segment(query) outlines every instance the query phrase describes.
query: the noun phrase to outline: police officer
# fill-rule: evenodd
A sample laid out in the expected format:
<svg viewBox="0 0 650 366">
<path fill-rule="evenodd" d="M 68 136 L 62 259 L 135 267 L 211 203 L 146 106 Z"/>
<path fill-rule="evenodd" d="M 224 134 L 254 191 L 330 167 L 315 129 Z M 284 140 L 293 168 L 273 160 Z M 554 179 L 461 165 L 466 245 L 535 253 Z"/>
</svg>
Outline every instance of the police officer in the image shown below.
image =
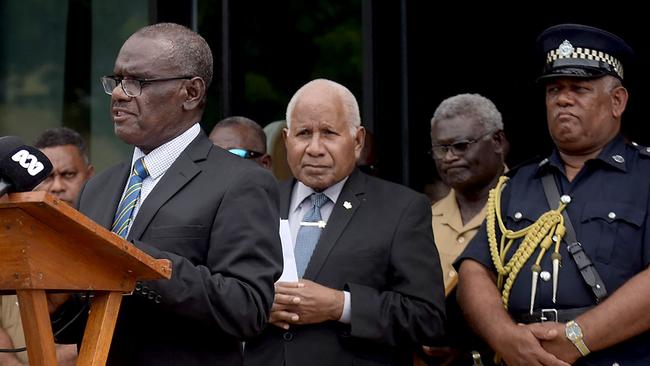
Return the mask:
<svg viewBox="0 0 650 366">
<path fill-rule="evenodd" d="M 544 86 L 548 127 L 556 149 L 546 159 L 514 169 L 498 183 L 489 198 L 486 221 L 456 264 L 460 269 L 458 293 L 459 301 L 471 325 L 509 365 L 650 365 L 650 269 L 650 217 L 648 210 L 650 199 L 650 150 L 627 143 L 620 133 L 621 119 L 628 100 L 628 92 L 623 85 L 624 67 L 632 57 L 632 50 L 620 37 L 599 29 L 577 24 L 562 24 L 546 29 L 537 40 L 547 61 L 538 83 Z"/>
</svg>

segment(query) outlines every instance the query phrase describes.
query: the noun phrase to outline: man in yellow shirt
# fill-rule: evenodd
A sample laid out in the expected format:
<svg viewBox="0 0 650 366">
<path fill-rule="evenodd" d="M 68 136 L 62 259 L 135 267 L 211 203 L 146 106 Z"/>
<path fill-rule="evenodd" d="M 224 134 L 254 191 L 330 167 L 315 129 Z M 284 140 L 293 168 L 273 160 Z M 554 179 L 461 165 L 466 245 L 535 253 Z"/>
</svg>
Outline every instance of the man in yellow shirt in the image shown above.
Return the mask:
<svg viewBox="0 0 650 366">
<path fill-rule="evenodd" d="M 448 295 L 455 287 L 457 276 L 452 264 L 475 234 L 485 217 L 485 206 L 487 201 L 489 190 L 493 188 L 504 171 L 504 154 L 507 144 L 503 129 L 501 114 L 490 100 L 478 94 L 460 94 L 444 100 L 437 108 L 431 122 L 432 155 L 441 178 L 451 189 L 448 195 L 432 206 L 432 222 L 434 234 L 440 255 L 445 285 L 445 291 Z"/>
<path fill-rule="evenodd" d="M 451 189 L 447 196 L 432 205 L 432 226 L 440 257 L 445 288 L 450 333 L 457 333 L 462 324 L 462 317 L 455 302 L 455 296 L 449 296 L 457 284 L 457 273 L 451 265 L 462 252 L 478 230 L 485 217 L 485 207 L 490 189 L 494 187 L 505 169 L 504 158 L 507 147 L 501 114 L 490 100 L 478 94 L 460 94 L 444 100 L 437 108 L 431 121 L 432 155 L 441 178 Z M 457 363 L 468 364 L 460 359 L 469 357 L 469 352 L 461 356 L 454 343 L 454 334 L 450 338 L 451 348 L 425 348 L 424 352 L 439 359 L 444 359 Z"/>
</svg>

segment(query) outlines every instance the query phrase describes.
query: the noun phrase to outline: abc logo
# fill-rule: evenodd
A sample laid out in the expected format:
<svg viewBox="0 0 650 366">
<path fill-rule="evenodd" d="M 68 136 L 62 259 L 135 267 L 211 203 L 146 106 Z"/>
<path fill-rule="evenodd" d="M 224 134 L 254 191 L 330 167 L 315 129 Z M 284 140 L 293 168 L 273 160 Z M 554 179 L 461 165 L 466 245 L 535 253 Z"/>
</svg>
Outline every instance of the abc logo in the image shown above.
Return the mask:
<svg viewBox="0 0 650 366">
<path fill-rule="evenodd" d="M 36 157 L 28 152 L 28 151 L 23 149 L 18 151 L 12 156 L 12 160 L 20 164 L 23 168 L 27 169 L 27 172 L 32 176 L 34 176 L 41 172 L 44 168 L 44 165 L 38 161 Z"/>
</svg>

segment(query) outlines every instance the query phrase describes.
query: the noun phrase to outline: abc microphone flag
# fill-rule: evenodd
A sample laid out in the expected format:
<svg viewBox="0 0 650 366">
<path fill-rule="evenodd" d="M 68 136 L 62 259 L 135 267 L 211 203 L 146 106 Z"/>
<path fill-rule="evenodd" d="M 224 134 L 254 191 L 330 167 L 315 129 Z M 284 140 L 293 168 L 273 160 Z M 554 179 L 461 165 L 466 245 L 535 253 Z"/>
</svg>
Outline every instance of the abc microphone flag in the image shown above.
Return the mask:
<svg viewBox="0 0 650 366">
<path fill-rule="evenodd" d="M 52 165 L 48 158 L 39 150 L 33 147 L 25 145 L 18 137 L 12 136 L 0 137 L 0 196 L 8 192 L 21 192 L 30 191 L 35 187 L 49 175 L 52 169 Z"/>
</svg>

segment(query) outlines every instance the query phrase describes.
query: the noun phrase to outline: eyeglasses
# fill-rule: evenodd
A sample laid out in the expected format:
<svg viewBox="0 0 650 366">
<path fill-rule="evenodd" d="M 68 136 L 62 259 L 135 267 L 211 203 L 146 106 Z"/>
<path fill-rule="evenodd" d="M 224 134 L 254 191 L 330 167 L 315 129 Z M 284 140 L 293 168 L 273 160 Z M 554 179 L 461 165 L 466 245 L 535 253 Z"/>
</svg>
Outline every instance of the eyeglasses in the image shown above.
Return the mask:
<svg viewBox="0 0 650 366">
<path fill-rule="evenodd" d="M 443 159 L 450 150 L 454 156 L 460 156 L 466 153 L 469 149 L 471 145 L 479 141 L 483 140 L 487 140 L 495 131 L 489 131 L 485 133 L 474 139 L 468 139 L 455 142 L 451 144 L 447 144 L 433 145 L 430 151 L 431 155 L 436 159 Z"/>
<path fill-rule="evenodd" d="M 113 90 L 117 87 L 118 84 L 121 85 L 122 89 L 127 96 L 132 97 L 137 97 L 141 95 L 142 91 L 142 86 L 147 83 L 160 82 L 185 79 L 188 80 L 194 78 L 191 76 L 184 76 L 164 78 L 141 79 L 135 78 L 125 78 L 121 76 L 110 75 L 101 77 L 101 81 L 105 92 L 109 95 L 112 95 Z"/>
<path fill-rule="evenodd" d="M 248 150 L 237 148 L 227 150 L 231 153 L 246 159 L 252 159 L 260 157 L 264 155 L 264 153 L 256 152 L 257 151 Z"/>
</svg>

